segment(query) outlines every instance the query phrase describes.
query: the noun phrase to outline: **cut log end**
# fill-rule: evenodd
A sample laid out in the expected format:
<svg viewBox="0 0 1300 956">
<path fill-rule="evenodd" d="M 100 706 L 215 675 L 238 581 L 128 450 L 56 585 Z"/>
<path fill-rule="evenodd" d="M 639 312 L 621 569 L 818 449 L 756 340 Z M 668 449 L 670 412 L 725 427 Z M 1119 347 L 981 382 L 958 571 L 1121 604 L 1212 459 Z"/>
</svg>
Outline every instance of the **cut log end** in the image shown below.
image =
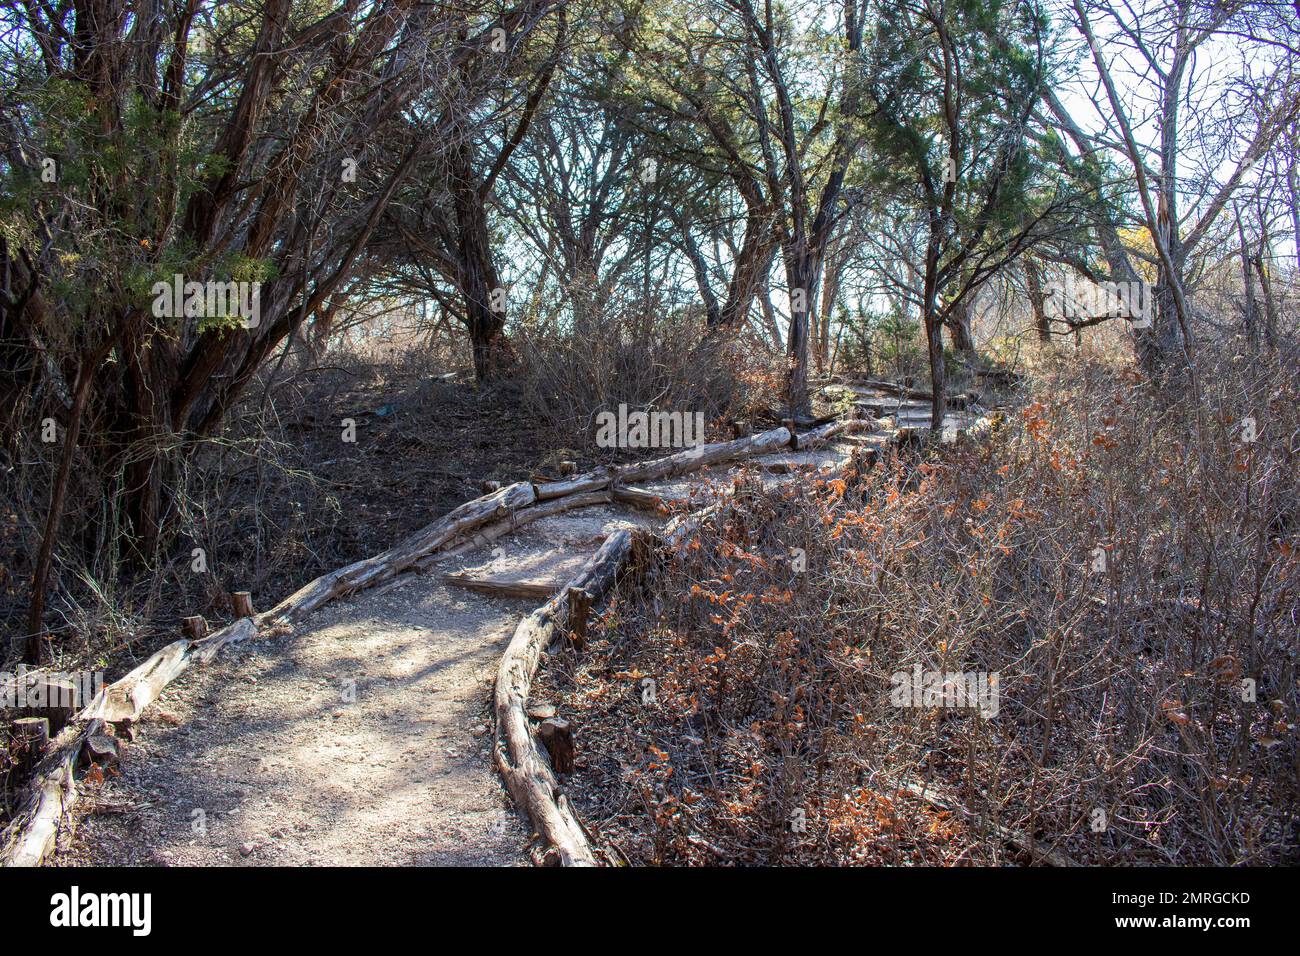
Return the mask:
<svg viewBox="0 0 1300 956">
<path fill-rule="evenodd" d="M 236 591 L 230 595 L 233 614 L 237 618 L 252 617 L 254 614 L 254 608 L 251 593 L 246 591 Z"/>
</svg>

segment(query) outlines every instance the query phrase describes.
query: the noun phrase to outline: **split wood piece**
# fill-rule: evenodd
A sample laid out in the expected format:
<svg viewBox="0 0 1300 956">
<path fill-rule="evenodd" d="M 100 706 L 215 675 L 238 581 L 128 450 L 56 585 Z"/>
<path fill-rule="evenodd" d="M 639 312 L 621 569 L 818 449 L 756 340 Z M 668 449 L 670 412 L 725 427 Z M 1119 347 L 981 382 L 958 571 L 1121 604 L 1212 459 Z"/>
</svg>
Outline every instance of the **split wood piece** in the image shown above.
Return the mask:
<svg viewBox="0 0 1300 956">
<path fill-rule="evenodd" d="M 662 497 L 646 489 L 631 485 L 615 484 L 613 490 L 613 500 L 644 510 L 659 514 L 667 510 L 667 504 Z"/>
<path fill-rule="evenodd" d="M 106 733 L 97 733 L 87 738 L 84 752 L 88 761 L 101 767 L 114 765 L 120 762 L 122 746 L 118 738 Z"/>
<path fill-rule="evenodd" d="M 567 620 L 568 590 L 578 588 L 598 597 L 610 588 L 633 549 L 633 532 L 623 529 L 610 535 L 595 555 L 560 593 L 521 621 L 499 665 L 495 691 L 496 741 L 494 748 L 496 763 L 517 806 L 525 813 L 550 852 L 562 866 L 588 866 L 597 864 L 585 833 L 566 796 L 560 790 L 549 758 L 539 749 L 527 712 L 529 693 L 543 652 L 559 635 Z"/>
<path fill-rule="evenodd" d="M 990 821 L 984 820 L 970 811 L 962 801 L 930 784 L 902 781 L 899 788 L 941 809 L 957 813 L 976 823 L 986 823 L 996 834 L 1000 840 L 1029 854 L 1035 861 L 1058 867 L 1074 867 L 1079 865 L 1065 853 L 1038 845 L 1022 832 L 1004 827 Z"/>
<path fill-rule="evenodd" d="M 238 591 L 231 594 L 231 601 L 233 616 L 237 618 L 251 617 L 255 614 L 252 600 L 251 593 L 246 591 Z"/>
</svg>

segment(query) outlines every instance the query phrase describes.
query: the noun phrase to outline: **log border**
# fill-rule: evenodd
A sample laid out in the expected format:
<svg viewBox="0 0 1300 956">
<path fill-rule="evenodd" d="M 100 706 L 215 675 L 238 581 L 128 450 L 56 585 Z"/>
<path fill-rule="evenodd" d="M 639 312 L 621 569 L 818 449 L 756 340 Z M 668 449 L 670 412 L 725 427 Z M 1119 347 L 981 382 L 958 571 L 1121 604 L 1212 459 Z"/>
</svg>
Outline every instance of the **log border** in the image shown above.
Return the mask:
<svg viewBox="0 0 1300 956">
<path fill-rule="evenodd" d="M 106 686 L 61 732 L 34 773 L 20 809 L 0 835 L 0 866 L 39 866 L 54 848 L 61 824 L 78 800 L 77 775 L 88 739 L 110 725 L 135 723 L 170 683 L 197 661 L 206 665 L 227 648 L 276 629 L 287 630 L 330 601 L 391 581 L 400 575 L 428 570 L 433 564 L 470 551 L 539 518 L 574 508 L 607 504 L 616 499 L 619 484 L 668 479 L 716 464 L 795 448 L 802 450 L 823 446 L 842 433 L 875 427 L 870 420 L 846 419 L 832 422 L 800 435 L 783 426 L 730 441 L 697 446 L 662 458 L 618 466 L 605 466 L 552 483 L 516 482 L 464 503 L 388 550 L 319 576 L 267 611 L 238 619 L 206 636 L 179 640 L 164 647 L 113 684 Z M 559 619 L 567 619 L 568 591 L 610 587 L 632 549 L 632 534 L 616 533 L 562 591 L 521 622 L 498 671 L 498 765 L 513 795 L 564 864 L 595 863 L 580 823 L 557 788 L 547 759 L 531 735 L 519 737 L 513 697 L 503 713 L 500 708 L 501 684 L 507 657 L 523 663 L 535 657 L 523 688 L 529 688 L 542 652 L 527 649 L 539 638 L 530 636 L 516 649 L 524 625 L 553 637 Z M 614 568 L 605 584 L 607 564 Z M 527 710 L 526 690 L 520 708 Z"/>
</svg>

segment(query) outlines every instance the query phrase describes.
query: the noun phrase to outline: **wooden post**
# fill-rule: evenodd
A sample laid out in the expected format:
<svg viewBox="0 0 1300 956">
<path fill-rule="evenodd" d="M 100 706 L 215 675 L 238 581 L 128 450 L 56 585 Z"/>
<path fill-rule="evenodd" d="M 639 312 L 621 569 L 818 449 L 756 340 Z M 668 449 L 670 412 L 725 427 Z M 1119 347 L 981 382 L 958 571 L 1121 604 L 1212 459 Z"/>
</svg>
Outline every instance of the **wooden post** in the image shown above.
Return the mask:
<svg viewBox="0 0 1300 956">
<path fill-rule="evenodd" d="M 575 747 L 573 742 L 570 722 L 557 716 L 543 720 L 539 728 L 539 735 L 550 756 L 553 769 L 558 773 L 568 774 L 573 772 L 575 761 Z"/>
<path fill-rule="evenodd" d="M 182 626 L 183 632 L 189 639 L 197 641 L 202 639 L 206 636 L 208 631 L 206 621 L 202 616 L 188 616 L 183 619 Z"/>
<path fill-rule="evenodd" d="M 571 632 L 574 645 L 579 651 L 585 650 L 588 618 L 593 599 L 590 592 L 582 588 L 570 588 L 568 592 L 568 626 Z"/>
<path fill-rule="evenodd" d="M 231 600 L 233 612 L 236 618 L 250 617 L 254 615 L 254 608 L 250 592 L 244 591 L 238 591 L 231 594 Z"/>
<path fill-rule="evenodd" d="M 9 746 L 10 758 L 16 769 L 16 777 L 20 780 L 25 779 L 41 760 L 48 743 L 50 735 L 48 718 L 40 717 L 24 717 L 13 721 Z"/>
</svg>

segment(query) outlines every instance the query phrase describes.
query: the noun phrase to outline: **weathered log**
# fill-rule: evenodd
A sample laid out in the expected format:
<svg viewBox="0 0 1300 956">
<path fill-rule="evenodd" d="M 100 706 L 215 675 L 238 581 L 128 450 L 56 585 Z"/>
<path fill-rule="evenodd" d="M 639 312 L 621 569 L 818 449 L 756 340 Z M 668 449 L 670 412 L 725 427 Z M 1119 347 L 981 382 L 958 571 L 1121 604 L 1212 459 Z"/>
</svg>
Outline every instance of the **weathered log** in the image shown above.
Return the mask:
<svg viewBox="0 0 1300 956">
<path fill-rule="evenodd" d="M 52 750 L 32 774 L 32 784 L 23 803 L 18 809 L 0 841 L 0 865 L 7 867 L 29 867 L 39 865 L 54 846 L 60 824 L 64 816 L 69 813 L 78 796 L 74 771 L 85 740 L 102 728 L 102 721 L 92 720 L 88 724 L 69 726 L 58 738 Z"/>
<path fill-rule="evenodd" d="M 188 666 L 194 643 L 188 640 L 181 640 L 166 646 L 119 680 L 104 688 L 78 716 L 79 720 L 99 719 L 112 723 L 137 720 L 144 709 L 157 698 L 163 689 Z"/>
<path fill-rule="evenodd" d="M 442 580 L 447 584 L 503 598 L 547 599 L 562 586 L 554 582 L 535 580 L 520 580 L 470 574 L 466 571 L 442 575 Z"/>
<path fill-rule="evenodd" d="M 644 510 L 658 514 L 664 512 L 667 506 L 662 497 L 648 490 L 634 486 L 621 484 L 615 484 L 613 491 L 613 500 Z"/>
<path fill-rule="evenodd" d="M 616 476 L 616 469 L 611 466 L 602 466 L 584 474 L 535 486 L 535 494 L 538 501 L 547 500 L 608 489 Z"/>
<path fill-rule="evenodd" d="M 618 469 L 618 480 L 623 483 L 636 483 L 670 478 L 706 467 L 739 458 L 760 455 L 780 450 L 788 445 L 791 440 L 791 432 L 783 426 L 729 442 L 700 445 L 679 453 L 651 461 L 623 466 Z"/>
<path fill-rule="evenodd" d="M 516 804 L 528 817 L 546 845 L 561 865 L 595 865 L 595 860 L 584 831 L 568 801 L 559 788 L 549 759 L 541 754 L 531 728 L 527 709 L 530 690 L 543 650 L 557 638 L 567 616 L 568 589 L 581 588 L 598 597 L 612 585 L 620 568 L 632 553 L 633 533 L 622 529 L 610 535 L 599 550 L 563 591 L 521 621 L 499 665 L 495 693 L 496 736 L 495 761 Z"/>
<path fill-rule="evenodd" d="M 418 570 L 425 570 L 483 547 L 533 521 L 572 509 L 611 503 L 612 495 L 607 490 L 572 495 L 548 501 L 520 509 L 507 518 L 481 528 L 462 540 L 456 541 L 452 546 L 421 559 L 413 566 Z"/>
</svg>

